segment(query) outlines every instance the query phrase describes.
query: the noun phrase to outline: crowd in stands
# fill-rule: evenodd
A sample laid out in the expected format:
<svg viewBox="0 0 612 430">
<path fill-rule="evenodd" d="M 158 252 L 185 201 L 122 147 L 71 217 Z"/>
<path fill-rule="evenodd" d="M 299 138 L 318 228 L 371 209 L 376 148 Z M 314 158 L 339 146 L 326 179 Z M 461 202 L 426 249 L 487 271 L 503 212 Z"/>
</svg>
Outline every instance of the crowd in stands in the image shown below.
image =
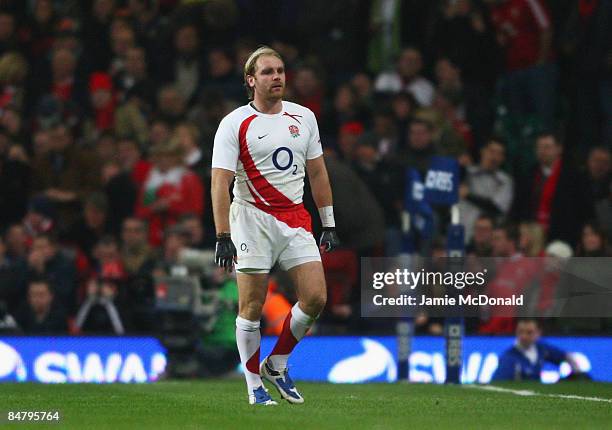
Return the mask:
<svg viewBox="0 0 612 430">
<path fill-rule="evenodd" d="M 323 319 L 343 328 L 359 316 L 359 257 L 396 255 L 401 252 L 402 216 L 406 168 L 424 172 L 434 154 L 458 158 L 461 168 L 460 205 L 468 252 L 481 256 L 543 256 L 552 244 L 565 255 L 609 257 L 612 226 L 612 0 L 437 0 L 433 1 L 163 0 L 4 0 L 0 2 L 0 309 L 5 325 L 13 321 L 25 333 L 101 333 L 151 332 L 154 321 L 154 276 L 169 274 L 183 248 L 214 248 L 215 235 L 210 198 L 210 162 L 215 131 L 223 116 L 248 101 L 243 86 L 243 65 L 250 52 L 265 42 L 284 57 L 288 84 L 285 97 L 312 109 L 318 121 L 333 190 L 337 227 L 344 248 L 324 256 L 330 297 Z M 316 225 L 319 218 L 306 190 L 306 201 Z"/>
</svg>

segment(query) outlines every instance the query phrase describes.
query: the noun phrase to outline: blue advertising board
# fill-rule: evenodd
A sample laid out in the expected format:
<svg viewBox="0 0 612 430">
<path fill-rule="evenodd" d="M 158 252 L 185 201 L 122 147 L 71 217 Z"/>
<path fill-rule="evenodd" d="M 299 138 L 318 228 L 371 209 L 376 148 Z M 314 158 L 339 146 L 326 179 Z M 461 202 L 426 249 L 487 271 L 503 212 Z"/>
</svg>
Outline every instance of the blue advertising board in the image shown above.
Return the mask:
<svg viewBox="0 0 612 430">
<path fill-rule="evenodd" d="M 9 382 L 76 383 L 80 382 L 99 383 L 108 383 L 115 382 L 133 383 L 154 382 L 166 367 L 166 352 L 157 339 L 140 337 L 0 337 L 0 381 Z"/>
<path fill-rule="evenodd" d="M 0 337 L 0 382 L 76 383 L 80 382 L 103 383 L 119 382 L 130 383 L 154 382 L 165 371 L 167 353 L 156 338 L 117 337 Z M 300 380 L 323 381 L 338 383 L 393 382 L 398 378 L 396 337 L 312 337 L 302 339 L 289 361 L 293 377 Z M 513 337 L 476 337 L 466 336 L 463 345 L 462 383 L 488 383 L 497 366 L 499 355 L 513 343 Z M 609 360 L 612 349 L 612 338 L 546 337 L 547 342 L 572 353 L 579 366 L 596 380 L 612 382 L 612 367 Z M 443 383 L 445 379 L 444 337 L 417 336 L 413 340 L 410 362 L 410 379 L 415 382 Z M 543 382 L 552 383 L 569 373 L 569 365 L 565 363 L 560 366 L 547 366 L 540 375 Z M 263 338 L 262 343 L 262 357 L 271 351 L 276 338 Z"/>
<path fill-rule="evenodd" d="M 397 378 L 397 341 L 395 337 L 309 337 L 301 341 L 289 361 L 293 378 L 302 380 L 323 381 L 342 383 L 380 382 L 394 382 Z M 514 337 L 476 337 L 466 336 L 463 342 L 463 364 L 461 379 L 463 383 L 489 383 L 497 366 L 499 356 L 514 343 Z M 595 380 L 612 382 L 612 369 L 609 358 L 612 353 L 612 338 L 546 337 L 547 342 L 571 353 L 582 370 L 588 372 Z M 443 337 L 418 336 L 413 338 L 412 350 L 410 357 L 410 380 L 414 382 L 424 382 L 443 383 L 446 376 L 445 345 Z M 564 363 L 560 366 L 547 365 L 541 375 L 542 382 L 553 383 L 570 373 L 569 364 Z M 265 338 L 262 342 L 262 356 L 270 351 L 274 344 L 275 339 Z"/>
</svg>

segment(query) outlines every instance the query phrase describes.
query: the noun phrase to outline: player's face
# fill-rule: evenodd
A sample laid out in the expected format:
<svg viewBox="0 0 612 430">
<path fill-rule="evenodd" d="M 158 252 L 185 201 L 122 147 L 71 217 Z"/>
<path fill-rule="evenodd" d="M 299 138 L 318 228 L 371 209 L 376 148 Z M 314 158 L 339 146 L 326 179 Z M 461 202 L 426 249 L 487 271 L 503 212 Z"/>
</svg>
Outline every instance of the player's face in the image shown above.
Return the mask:
<svg viewBox="0 0 612 430">
<path fill-rule="evenodd" d="M 540 336 L 540 330 L 535 322 L 531 321 L 519 322 L 516 330 L 517 338 L 519 343 L 522 347 L 527 348 L 537 342 Z"/>
<path fill-rule="evenodd" d="M 256 65 L 256 71 L 251 84 L 255 89 L 255 97 L 269 100 L 282 99 L 285 87 L 285 71 L 283 62 L 278 57 L 267 55 L 258 58 Z"/>
</svg>

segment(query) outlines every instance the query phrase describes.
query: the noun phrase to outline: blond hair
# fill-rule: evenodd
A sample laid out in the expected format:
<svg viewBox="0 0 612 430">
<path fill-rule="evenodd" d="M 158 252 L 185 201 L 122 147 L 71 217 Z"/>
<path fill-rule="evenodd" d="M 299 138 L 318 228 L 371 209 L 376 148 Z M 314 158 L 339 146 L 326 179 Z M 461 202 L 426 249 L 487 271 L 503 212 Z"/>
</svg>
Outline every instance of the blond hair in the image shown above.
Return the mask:
<svg viewBox="0 0 612 430">
<path fill-rule="evenodd" d="M 519 229 L 520 229 L 521 237 L 525 234 L 529 236 L 530 240 L 528 244 L 526 244 L 525 249 L 521 249 L 526 257 L 536 257 L 540 256 L 544 248 L 546 240 L 546 235 L 544 230 L 542 226 L 535 222 L 525 222 L 520 224 Z"/>
<path fill-rule="evenodd" d="M 263 56 L 274 56 L 282 61 L 281 55 L 275 50 L 267 46 L 261 46 L 253 52 L 251 54 L 247 60 L 244 67 L 244 83 L 247 93 L 249 100 L 253 100 L 254 94 L 254 89 L 250 87 L 247 81 L 247 76 L 254 76 L 256 72 L 256 64 L 258 59 Z"/>
<path fill-rule="evenodd" d="M 29 69 L 28 64 L 24 56 L 16 52 L 8 52 L 0 57 L 0 83 L 7 84 L 15 84 L 24 79 Z"/>
</svg>

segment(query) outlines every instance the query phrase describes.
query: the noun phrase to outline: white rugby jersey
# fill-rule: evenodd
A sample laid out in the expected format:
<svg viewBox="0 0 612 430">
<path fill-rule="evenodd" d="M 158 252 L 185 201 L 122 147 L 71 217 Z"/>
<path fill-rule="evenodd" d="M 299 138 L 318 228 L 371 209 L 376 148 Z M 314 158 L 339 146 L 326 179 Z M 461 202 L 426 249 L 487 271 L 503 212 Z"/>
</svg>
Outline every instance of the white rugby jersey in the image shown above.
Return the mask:
<svg viewBox="0 0 612 430">
<path fill-rule="evenodd" d="M 262 209 L 273 210 L 293 209 L 302 202 L 306 160 L 319 157 L 323 153 L 316 119 L 312 111 L 305 107 L 294 103 L 283 101 L 281 112 L 277 114 L 266 114 L 258 112 L 249 104 L 238 108 L 226 116 L 221 122 L 215 136 L 212 161 L 212 168 L 221 168 L 235 172 L 234 197 L 249 202 Z"/>
</svg>

